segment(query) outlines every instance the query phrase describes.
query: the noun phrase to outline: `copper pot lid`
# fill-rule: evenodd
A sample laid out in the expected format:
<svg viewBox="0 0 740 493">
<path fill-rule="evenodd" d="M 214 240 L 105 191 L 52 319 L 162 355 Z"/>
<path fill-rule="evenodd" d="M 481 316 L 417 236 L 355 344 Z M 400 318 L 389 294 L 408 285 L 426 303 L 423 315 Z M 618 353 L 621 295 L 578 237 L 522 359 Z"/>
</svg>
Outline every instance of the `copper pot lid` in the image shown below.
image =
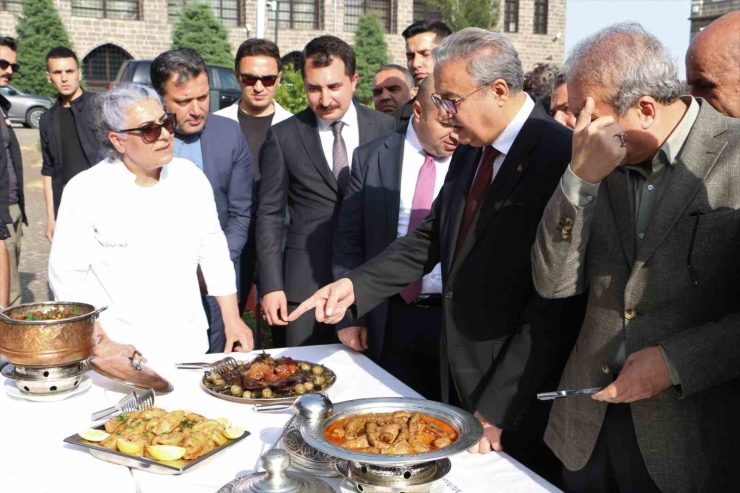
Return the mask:
<svg viewBox="0 0 740 493">
<path fill-rule="evenodd" d="M 169 394 L 174 388 L 172 384 L 152 369 L 141 363 L 142 355 L 137 351 L 130 357 L 93 357 L 88 361 L 94 371 L 121 384 L 139 389 L 153 389 L 157 395 Z"/>
</svg>

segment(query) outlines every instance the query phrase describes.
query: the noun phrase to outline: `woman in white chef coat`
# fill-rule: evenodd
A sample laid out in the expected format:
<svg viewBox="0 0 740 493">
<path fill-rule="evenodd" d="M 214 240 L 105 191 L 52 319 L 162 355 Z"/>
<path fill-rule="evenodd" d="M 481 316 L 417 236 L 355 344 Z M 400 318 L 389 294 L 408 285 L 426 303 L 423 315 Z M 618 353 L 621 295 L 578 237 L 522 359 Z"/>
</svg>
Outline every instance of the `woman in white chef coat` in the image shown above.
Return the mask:
<svg viewBox="0 0 740 493">
<path fill-rule="evenodd" d="M 253 332 L 242 322 L 238 311 L 234 269 L 218 219 L 212 190 L 206 177 L 192 162 L 173 157 L 174 115 L 165 113 L 160 97 L 153 89 L 139 84 L 123 84 L 98 98 L 95 124 L 106 158 L 95 166 L 77 175 L 66 185 L 62 199 L 49 261 L 49 278 L 56 300 L 87 302 L 97 307 L 108 305 L 99 320 L 97 355 L 130 356 L 135 348 L 151 361 L 172 359 L 208 352 L 207 321 L 202 304 L 196 271 L 200 264 L 210 295 L 216 297 L 224 317 L 227 342 L 223 352 L 230 352 L 236 342 L 239 352 L 253 349 Z"/>
</svg>

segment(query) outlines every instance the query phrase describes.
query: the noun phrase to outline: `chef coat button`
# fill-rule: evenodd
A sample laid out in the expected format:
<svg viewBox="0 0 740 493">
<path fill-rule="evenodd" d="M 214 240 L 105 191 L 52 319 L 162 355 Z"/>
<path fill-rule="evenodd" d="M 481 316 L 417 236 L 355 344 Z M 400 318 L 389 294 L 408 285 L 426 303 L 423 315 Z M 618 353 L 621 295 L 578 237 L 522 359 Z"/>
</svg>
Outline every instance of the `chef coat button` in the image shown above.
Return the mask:
<svg viewBox="0 0 740 493">
<path fill-rule="evenodd" d="M 447 293 L 446 291 L 445 297 L 448 299 L 453 299 L 453 293 L 452 291 L 448 291 Z"/>
<path fill-rule="evenodd" d="M 605 374 L 609 374 L 611 370 L 608 364 L 605 363 L 601 365 L 601 371 Z"/>
<path fill-rule="evenodd" d="M 635 318 L 637 314 L 635 310 L 631 308 L 629 308 L 624 311 L 624 315 L 625 319 L 630 320 L 634 319 Z"/>
</svg>

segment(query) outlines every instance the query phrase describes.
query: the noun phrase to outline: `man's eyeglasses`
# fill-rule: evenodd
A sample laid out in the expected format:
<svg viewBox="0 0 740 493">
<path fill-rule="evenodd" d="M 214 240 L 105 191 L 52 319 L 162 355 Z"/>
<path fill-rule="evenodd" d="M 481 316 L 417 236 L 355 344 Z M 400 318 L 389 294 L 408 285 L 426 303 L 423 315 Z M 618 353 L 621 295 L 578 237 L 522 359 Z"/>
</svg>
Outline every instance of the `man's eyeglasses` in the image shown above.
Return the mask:
<svg viewBox="0 0 740 493">
<path fill-rule="evenodd" d="M 18 63 L 11 63 L 4 59 L 0 59 L 0 68 L 1 70 L 5 70 L 9 67 L 11 67 L 13 72 L 15 73 L 19 72 L 20 68 L 20 67 Z"/>
<path fill-rule="evenodd" d="M 249 87 L 253 87 L 259 81 L 261 81 L 264 87 L 272 87 L 277 81 L 279 75 L 270 75 L 258 76 L 250 74 L 239 74 L 241 80 L 243 84 Z"/>
<path fill-rule="evenodd" d="M 464 96 L 458 98 L 452 99 L 443 99 L 438 97 L 434 94 L 431 94 L 431 98 L 436 108 L 439 109 L 441 105 L 443 109 L 449 114 L 454 115 L 457 113 L 457 105 L 466 99 L 479 91 L 484 88 L 490 86 L 487 84 L 479 87 L 472 92 Z"/>
<path fill-rule="evenodd" d="M 136 128 L 119 130 L 117 132 L 122 133 L 139 132 L 144 142 L 148 143 L 152 143 L 159 139 L 163 127 L 171 134 L 173 133 L 176 127 L 176 119 L 174 113 L 167 113 L 164 120 L 160 123 L 151 122 Z"/>
</svg>

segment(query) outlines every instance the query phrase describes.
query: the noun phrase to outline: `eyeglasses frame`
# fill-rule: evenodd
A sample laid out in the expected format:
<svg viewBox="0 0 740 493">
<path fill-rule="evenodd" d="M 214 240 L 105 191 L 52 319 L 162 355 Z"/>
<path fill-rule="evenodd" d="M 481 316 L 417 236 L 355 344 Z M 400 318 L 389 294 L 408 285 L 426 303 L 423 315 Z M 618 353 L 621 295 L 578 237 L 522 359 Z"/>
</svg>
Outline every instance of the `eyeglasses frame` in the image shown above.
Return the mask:
<svg viewBox="0 0 740 493">
<path fill-rule="evenodd" d="M 476 89 L 468 94 L 454 99 L 439 98 L 433 92 L 430 96 L 436 108 L 439 109 L 441 104 L 444 111 L 452 115 L 456 115 L 458 110 L 457 105 L 469 97 L 486 87 L 488 87 L 492 84 L 485 84 L 480 86 Z M 445 104 L 445 102 L 448 102 L 454 110 L 448 109 Z"/>
</svg>

